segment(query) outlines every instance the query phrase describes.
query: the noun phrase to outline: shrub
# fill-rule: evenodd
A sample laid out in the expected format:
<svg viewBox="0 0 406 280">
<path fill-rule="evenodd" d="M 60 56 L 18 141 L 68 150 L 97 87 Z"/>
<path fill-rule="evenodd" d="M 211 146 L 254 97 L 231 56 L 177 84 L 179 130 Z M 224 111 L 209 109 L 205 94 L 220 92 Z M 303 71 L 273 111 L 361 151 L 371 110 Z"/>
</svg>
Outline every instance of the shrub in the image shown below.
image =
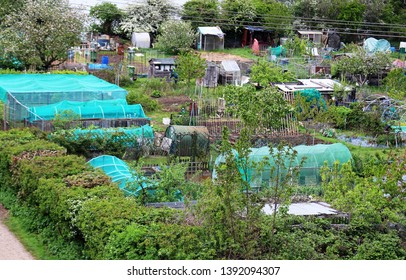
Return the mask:
<svg viewBox="0 0 406 280">
<path fill-rule="evenodd" d="M 147 95 L 141 93 L 133 92 L 135 91 L 130 91 L 126 97 L 128 105 L 129 104 L 141 104 L 143 108 L 146 112 L 150 112 L 155 111 L 158 107 L 158 103 L 157 101 L 152 99 Z"/>
</svg>

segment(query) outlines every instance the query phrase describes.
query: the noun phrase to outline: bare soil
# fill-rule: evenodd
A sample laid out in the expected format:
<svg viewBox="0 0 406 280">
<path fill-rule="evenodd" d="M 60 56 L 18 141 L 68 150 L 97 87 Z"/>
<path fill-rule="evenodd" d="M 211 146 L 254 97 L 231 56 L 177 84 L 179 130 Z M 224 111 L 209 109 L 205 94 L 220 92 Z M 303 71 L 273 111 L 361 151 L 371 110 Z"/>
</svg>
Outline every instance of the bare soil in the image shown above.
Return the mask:
<svg viewBox="0 0 406 280">
<path fill-rule="evenodd" d="M 157 98 L 158 103 L 162 106 L 162 111 L 169 112 L 175 112 L 180 111 L 182 105 L 183 106 L 184 106 L 192 101 L 189 96 L 182 95 L 178 96 L 168 96 Z M 188 107 L 184 109 L 188 110 Z"/>
<path fill-rule="evenodd" d="M 205 53 L 199 53 L 201 54 L 201 58 L 203 58 L 209 61 L 215 61 L 232 60 L 236 60 L 241 62 L 245 62 L 250 63 L 248 62 L 253 62 L 253 60 L 239 56 L 225 53 L 213 52 L 209 52 Z"/>
</svg>

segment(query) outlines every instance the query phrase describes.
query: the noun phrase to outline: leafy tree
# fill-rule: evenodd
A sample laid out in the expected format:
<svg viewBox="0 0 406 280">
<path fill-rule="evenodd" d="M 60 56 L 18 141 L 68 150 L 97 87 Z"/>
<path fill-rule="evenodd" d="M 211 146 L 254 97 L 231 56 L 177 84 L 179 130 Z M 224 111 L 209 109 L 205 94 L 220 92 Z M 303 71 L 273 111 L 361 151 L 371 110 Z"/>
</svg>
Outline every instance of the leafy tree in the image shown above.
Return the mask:
<svg viewBox="0 0 406 280">
<path fill-rule="evenodd" d="M 269 87 L 273 83 L 291 82 L 295 80 L 294 74 L 290 72 L 284 72 L 282 68 L 277 66 L 271 62 L 268 62 L 264 60 L 260 60 L 251 67 L 250 80 L 255 83 L 259 83 L 257 84 L 264 87 Z"/>
<path fill-rule="evenodd" d="M 52 65 L 64 62 L 67 58 L 67 50 L 80 42 L 80 34 L 83 27 L 82 16 L 75 10 L 69 7 L 68 1 L 62 0 L 46 0 L 42 1 L 28 0 L 19 9 L 7 15 L 4 20 L 2 29 L 0 33 L 0 43 L 7 54 L 12 54 L 19 60 L 27 65 L 40 69 L 49 69 Z"/>
<path fill-rule="evenodd" d="M 192 80 L 193 79 L 198 79 L 203 78 L 205 74 L 206 64 L 206 60 L 200 57 L 200 54 L 196 53 L 192 51 L 187 51 L 181 53 L 176 60 L 176 67 L 175 71 L 178 73 L 180 80 L 186 81 L 189 86 Z"/>
<path fill-rule="evenodd" d="M 248 85 L 248 86 L 239 87 L 233 86 L 228 86 L 223 89 L 223 93 L 228 104 L 234 104 L 226 108 L 227 111 L 238 117 L 243 121 L 245 126 L 249 127 L 251 130 L 256 129 L 260 130 L 263 129 L 279 129 L 282 125 L 282 121 L 291 111 L 291 107 L 285 99 L 283 94 L 275 88 L 269 87 L 258 91 L 252 86 Z"/>
<path fill-rule="evenodd" d="M 399 100 L 403 100 L 406 99 L 406 77 L 404 74 L 404 70 L 400 68 L 396 69 L 394 69 L 390 71 L 386 77 L 384 79 L 384 83 L 387 87 L 388 89 L 388 93 L 391 97 Z"/>
<path fill-rule="evenodd" d="M 355 53 L 353 57 L 346 57 L 339 60 L 332 65 L 332 72 L 334 75 L 341 74 L 342 79 L 347 75 L 351 75 L 355 80 L 359 86 L 363 86 L 368 80 L 369 75 L 376 75 L 390 64 L 390 58 L 388 54 L 382 52 L 378 52 L 370 56 L 363 48 L 358 48 Z"/>
<path fill-rule="evenodd" d="M 181 16 L 183 20 L 187 21 L 191 21 L 192 27 L 195 29 L 203 24 L 208 25 L 215 25 L 220 15 L 220 8 L 219 10 L 220 5 L 218 0 L 190 0 L 185 3 L 181 12 Z"/>
<path fill-rule="evenodd" d="M 196 38 L 196 33 L 193 29 L 190 22 L 181 21 L 177 20 L 169 20 L 162 24 L 159 30 L 159 34 L 156 39 L 156 43 L 155 47 L 164 50 L 169 53 L 176 54 L 183 50 L 188 49 L 192 46 L 194 41 Z"/>
<path fill-rule="evenodd" d="M 292 18 L 290 18 L 292 15 L 291 9 L 284 3 L 274 0 L 253 0 L 253 5 L 254 3 L 256 16 L 255 22 L 257 22 L 271 30 L 276 31 L 277 34 L 274 34 L 272 35 L 276 37 L 278 33 L 279 34 L 284 34 L 287 30 L 292 21 Z"/>
<path fill-rule="evenodd" d="M 101 32 L 105 34 L 113 35 L 114 34 L 118 34 L 119 25 L 122 17 L 124 13 L 116 6 L 118 5 L 108 2 L 104 2 L 102 3 L 91 7 L 89 12 L 90 16 L 94 18 L 100 22 L 100 24 L 95 26 L 97 31 Z"/>
<path fill-rule="evenodd" d="M 365 6 L 357 0 L 351 0 L 353 1 L 346 2 L 340 5 L 340 12 L 337 19 L 347 21 L 362 22 L 364 16 Z"/>
<path fill-rule="evenodd" d="M 175 12 L 175 7 L 170 4 L 168 0 L 146 0 L 146 2 L 141 4 L 132 4 L 127 7 L 125 15 L 120 24 L 123 31 L 129 34 L 133 32 L 149 32 L 154 33 L 158 30 L 162 23 L 170 19 Z"/>
</svg>

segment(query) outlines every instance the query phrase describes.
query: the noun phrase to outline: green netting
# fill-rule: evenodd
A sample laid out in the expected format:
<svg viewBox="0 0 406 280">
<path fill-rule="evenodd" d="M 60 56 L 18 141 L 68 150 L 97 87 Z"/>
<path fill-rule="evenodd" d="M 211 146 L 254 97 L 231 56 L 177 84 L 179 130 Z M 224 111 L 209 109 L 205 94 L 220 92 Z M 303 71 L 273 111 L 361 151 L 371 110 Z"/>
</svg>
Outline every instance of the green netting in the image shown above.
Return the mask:
<svg viewBox="0 0 406 280">
<path fill-rule="evenodd" d="M 10 98 L 9 94 L 11 95 L 22 104 L 28 107 L 46 105 L 60 102 L 64 100 L 75 101 L 103 100 L 120 99 L 125 99 L 127 92 L 118 86 L 107 82 L 92 75 L 48 74 L 4 74 L 0 76 L 0 100 L 6 103 Z"/>
<path fill-rule="evenodd" d="M 286 48 L 283 47 L 283 46 L 279 46 L 274 48 L 270 47 L 269 46 L 268 51 L 269 55 L 273 55 L 277 57 L 282 56 L 286 56 Z"/>
<path fill-rule="evenodd" d="M 299 90 L 294 92 L 294 96 L 296 97 L 299 93 L 300 95 L 300 96 L 305 98 L 305 101 L 310 103 L 313 105 L 317 105 L 318 108 L 322 107 L 323 109 L 327 109 L 327 105 L 324 99 L 320 93 L 317 89 L 302 89 L 304 90 Z"/>
<path fill-rule="evenodd" d="M 140 104 L 128 105 L 125 99 L 118 99 L 114 100 L 94 100 L 85 102 L 73 101 L 63 101 L 58 103 L 42 106 L 28 108 L 29 114 L 28 121 L 32 122 L 38 120 L 50 120 L 54 119 L 56 115 L 67 111 L 71 112 L 80 119 L 88 119 L 101 118 L 105 119 L 128 118 L 147 118 Z"/>
<path fill-rule="evenodd" d="M 337 161 L 341 164 L 348 162 L 352 159 L 351 153 L 346 146 L 340 143 L 334 144 L 321 144 L 310 146 L 301 145 L 292 148 L 298 153 L 295 159 L 291 166 L 292 167 L 298 166 L 304 158 L 304 162 L 299 172 L 299 184 L 305 185 L 316 184 L 320 182 L 320 169 L 326 161 L 329 167 L 332 167 L 335 161 Z M 252 187 L 258 187 L 264 184 L 268 184 L 270 180 L 270 177 L 275 175 L 273 169 L 276 165 L 275 160 L 272 154 L 277 154 L 278 150 L 274 147 L 271 155 L 269 147 L 256 148 L 251 148 L 251 151 L 248 157 L 250 162 L 250 169 L 243 173 L 243 168 L 239 168 L 242 175 L 247 174 L 247 180 Z M 216 167 L 225 161 L 224 156 L 220 155 L 215 162 Z M 258 164 L 262 163 L 265 159 L 266 164 L 263 169 L 258 170 Z M 287 157 L 283 159 L 285 166 L 289 166 L 289 159 Z M 280 170 L 280 175 L 282 176 L 286 174 L 287 170 Z M 213 174 L 213 178 L 217 178 L 217 174 L 214 168 Z M 234 156 L 238 158 L 237 152 L 233 151 Z"/>
<path fill-rule="evenodd" d="M 209 135 L 207 127 L 203 126 L 189 126 L 171 125 L 166 129 L 165 133 L 165 137 L 172 139 L 169 153 L 174 154 L 181 156 L 196 156 L 206 154 L 208 153 L 210 143 L 209 140 Z"/>
<path fill-rule="evenodd" d="M 153 192 L 153 185 L 148 185 L 143 182 L 140 186 L 137 182 L 145 180 L 138 180 L 137 175 L 132 172 L 128 165 L 123 161 L 116 157 L 108 155 L 104 155 L 94 158 L 87 163 L 97 169 L 101 169 L 107 176 L 111 177 L 112 181 L 117 183 L 120 189 L 124 191 L 126 195 L 138 195 L 144 189 L 150 192 Z"/>
<path fill-rule="evenodd" d="M 117 128 L 93 129 L 75 129 L 73 132 L 74 137 L 78 137 L 85 136 L 89 135 L 95 138 L 103 139 L 105 136 L 110 138 L 114 136 L 118 140 L 122 140 L 126 142 L 128 147 L 136 147 L 143 144 L 152 144 L 154 139 L 154 133 L 152 127 L 148 125 L 145 125 L 140 127 L 134 128 L 135 127 L 125 128 L 121 127 Z"/>
</svg>

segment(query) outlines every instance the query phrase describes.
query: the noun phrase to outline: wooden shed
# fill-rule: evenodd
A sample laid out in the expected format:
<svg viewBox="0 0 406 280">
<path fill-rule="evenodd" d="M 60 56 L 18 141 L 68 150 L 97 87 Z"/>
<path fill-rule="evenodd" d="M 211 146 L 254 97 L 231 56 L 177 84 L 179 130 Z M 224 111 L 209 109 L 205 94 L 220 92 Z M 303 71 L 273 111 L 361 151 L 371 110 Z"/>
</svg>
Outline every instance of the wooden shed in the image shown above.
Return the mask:
<svg viewBox="0 0 406 280">
<path fill-rule="evenodd" d="M 297 30 L 299 37 L 303 39 L 307 39 L 311 41 L 316 44 L 321 44 L 322 42 L 322 37 L 323 33 L 321 31 L 303 30 Z"/>
<path fill-rule="evenodd" d="M 148 74 L 148 78 L 166 78 L 168 81 L 170 78 L 170 70 L 175 68 L 175 59 L 173 58 L 155 58 L 149 60 L 149 65 L 150 63 Z"/>
</svg>

